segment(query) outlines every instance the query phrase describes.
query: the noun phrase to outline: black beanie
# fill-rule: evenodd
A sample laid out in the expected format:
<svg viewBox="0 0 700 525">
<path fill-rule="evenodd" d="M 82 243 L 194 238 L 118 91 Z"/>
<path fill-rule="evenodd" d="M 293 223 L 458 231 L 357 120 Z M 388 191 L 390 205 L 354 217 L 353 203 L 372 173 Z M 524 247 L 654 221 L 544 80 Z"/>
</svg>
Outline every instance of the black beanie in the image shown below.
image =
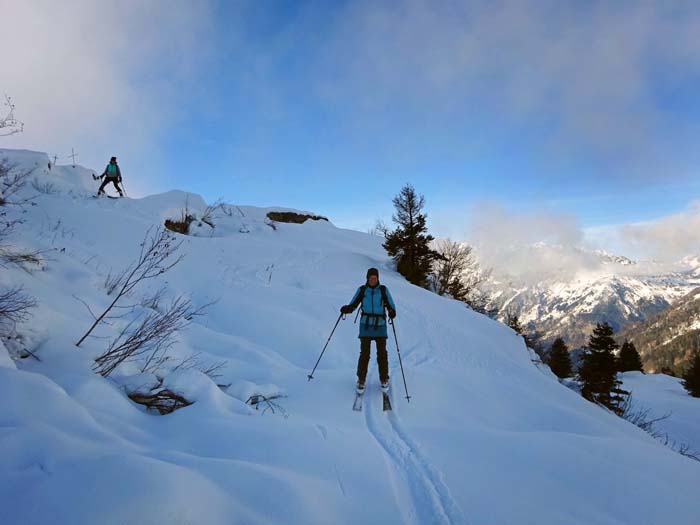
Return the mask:
<svg viewBox="0 0 700 525">
<path fill-rule="evenodd" d="M 369 268 L 367 271 L 366 277 L 368 280 L 370 276 L 373 275 L 375 275 L 378 279 L 379 277 L 379 273 L 378 269 L 374 268 Z"/>
</svg>

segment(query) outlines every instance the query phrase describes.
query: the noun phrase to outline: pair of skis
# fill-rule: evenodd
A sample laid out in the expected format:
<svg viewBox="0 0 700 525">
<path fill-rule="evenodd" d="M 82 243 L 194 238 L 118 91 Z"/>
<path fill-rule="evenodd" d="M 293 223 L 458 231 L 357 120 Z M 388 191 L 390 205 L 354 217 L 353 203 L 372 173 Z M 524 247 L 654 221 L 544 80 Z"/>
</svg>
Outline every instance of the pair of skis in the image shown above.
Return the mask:
<svg viewBox="0 0 700 525">
<path fill-rule="evenodd" d="M 362 401 L 364 393 L 356 393 L 355 399 L 353 405 L 353 410 L 358 411 L 362 411 Z M 382 392 L 383 400 L 383 411 L 391 411 L 392 409 L 390 400 L 388 392 Z"/>
</svg>

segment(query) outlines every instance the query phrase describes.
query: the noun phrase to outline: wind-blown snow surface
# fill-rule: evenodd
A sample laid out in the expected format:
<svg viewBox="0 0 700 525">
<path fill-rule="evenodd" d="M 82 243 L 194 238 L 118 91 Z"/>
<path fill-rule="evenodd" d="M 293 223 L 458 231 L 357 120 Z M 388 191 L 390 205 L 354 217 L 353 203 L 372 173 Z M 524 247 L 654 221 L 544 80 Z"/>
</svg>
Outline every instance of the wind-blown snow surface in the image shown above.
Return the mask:
<svg viewBox="0 0 700 525">
<path fill-rule="evenodd" d="M 648 410 L 648 419 L 668 417 L 659 421 L 655 425 L 655 429 L 663 437 L 667 436 L 676 446 L 687 445 L 691 452 L 700 455 L 700 399 L 690 396 L 683 386 L 681 379 L 663 374 L 645 374 L 635 371 L 621 373 L 622 388 L 630 392 L 632 397 L 632 404 L 634 411 Z"/>
<path fill-rule="evenodd" d="M 41 195 L 27 211 L 18 244 L 47 251 L 45 268 L 28 273 L 17 268 L 2 271 L 0 285 L 23 284 L 40 302 L 31 323 L 17 328 L 40 359 L 0 360 L 0 523 L 222 523 L 328 523 L 619 524 L 698 523 L 700 464 L 671 451 L 637 428 L 591 404 L 533 366 L 521 338 L 504 326 L 408 283 L 393 271 L 378 237 L 338 228 L 324 221 L 278 225 L 276 231 L 263 223 L 266 210 L 234 207 L 231 216 L 220 214 L 210 235 L 184 238 L 183 262 L 162 277 L 172 294 L 185 293 L 198 305 L 218 298 L 206 317 L 195 320 L 173 351 L 177 357 L 200 351 L 205 362 L 227 361 L 220 383 L 233 385 L 223 390 L 197 371 L 174 374 L 166 379 L 196 402 L 168 416 L 151 416 L 127 398 L 118 383 L 93 374 L 90 364 L 108 342 L 95 337 L 78 350 L 73 344 L 92 322 L 79 297 L 97 311 L 110 301 L 103 288 L 106 275 L 132 262 L 146 230 L 179 213 L 187 194 L 178 191 L 135 200 L 92 200 L 90 171 L 61 166 L 48 175 L 45 156 L 24 154 L 25 166 L 36 164 L 39 181 L 54 180 L 59 194 Z M 348 302 L 370 266 L 378 267 L 398 306 L 396 325 L 411 401 L 405 401 L 394 342 L 389 343 L 394 413 L 382 413 L 374 361 L 362 412 L 351 411 L 358 349 L 357 328 L 349 318 L 341 322 L 311 383 L 306 379 L 343 305 Z M 279 391 L 288 396 L 277 400 L 287 414 L 255 411 L 243 402 L 249 394 Z M 203 205 L 200 198 L 189 195 L 189 206 L 198 211 Z M 117 327 L 105 326 L 97 335 L 112 336 Z"/>
</svg>

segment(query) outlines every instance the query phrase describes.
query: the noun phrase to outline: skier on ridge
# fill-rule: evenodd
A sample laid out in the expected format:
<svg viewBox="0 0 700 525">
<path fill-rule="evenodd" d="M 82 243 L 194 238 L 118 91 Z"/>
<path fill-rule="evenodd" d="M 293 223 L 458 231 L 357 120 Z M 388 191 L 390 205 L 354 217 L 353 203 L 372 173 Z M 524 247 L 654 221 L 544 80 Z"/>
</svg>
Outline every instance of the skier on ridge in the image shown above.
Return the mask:
<svg viewBox="0 0 700 525">
<path fill-rule="evenodd" d="M 122 190 L 119 186 L 119 184 L 122 180 L 121 172 L 117 162 L 117 158 L 113 156 L 102 174 L 98 177 L 93 176 L 94 180 L 105 178 L 98 191 L 97 196 L 103 195 L 105 194 L 104 189 L 106 185 L 112 182 L 119 193 L 120 197 L 124 197 Z"/>
<path fill-rule="evenodd" d="M 360 342 L 360 352 L 357 369 L 357 392 L 361 395 L 364 391 L 365 383 L 370 356 L 371 341 L 375 340 L 377 351 L 377 360 L 382 391 L 386 393 L 389 387 L 389 378 L 388 359 L 386 347 L 387 331 L 385 308 L 388 312 L 389 318 L 394 319 L 396 315 L 396 308 L 391 295 L 387 287 L 379 283 L 379 271 L 375 268 L 369 268 L 366 275 L 366 284 L 359 287 L 350 303 L 341 307 L 341 314 L 350 314 L 360 305 L 362 314 L 360 324 L 359 336 Z"/>
</svg>

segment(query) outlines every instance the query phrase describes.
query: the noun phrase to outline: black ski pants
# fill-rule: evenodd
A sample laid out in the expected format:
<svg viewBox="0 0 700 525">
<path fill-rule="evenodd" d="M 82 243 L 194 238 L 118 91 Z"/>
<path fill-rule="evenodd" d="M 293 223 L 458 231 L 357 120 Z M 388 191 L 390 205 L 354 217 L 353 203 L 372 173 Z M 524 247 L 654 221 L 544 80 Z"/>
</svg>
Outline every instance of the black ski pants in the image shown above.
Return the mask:
<svg viewBox="0 0 700 525">
<path fill-rule="evenodd" d="M 116 178 L 107 178 L 105 177 L 98 191 L 98 193 L 104 193 L 104 190 L 105 186 L 111 182 L 113 183 L 115 188 L 116 188 L 120 195 L 122 195 L 122 191 L 120 187 L 119 188 L 118 179 Z"/>
<path fill-rule="evenodd" d="M 358 361 L 357 371 L 358 381 L 363 384 L 365 383 L 370 357 L 370 353 L 371 341 L 374 340 L 376 344 L 376 352 L 378 368 L 379 368 L 380 381 L 384 383 L 389 380 L 388 357 L 386 347 L 387 338 L 368 338 L 362 337 L 360 340 L 360 353 Z"/>
</svg>

